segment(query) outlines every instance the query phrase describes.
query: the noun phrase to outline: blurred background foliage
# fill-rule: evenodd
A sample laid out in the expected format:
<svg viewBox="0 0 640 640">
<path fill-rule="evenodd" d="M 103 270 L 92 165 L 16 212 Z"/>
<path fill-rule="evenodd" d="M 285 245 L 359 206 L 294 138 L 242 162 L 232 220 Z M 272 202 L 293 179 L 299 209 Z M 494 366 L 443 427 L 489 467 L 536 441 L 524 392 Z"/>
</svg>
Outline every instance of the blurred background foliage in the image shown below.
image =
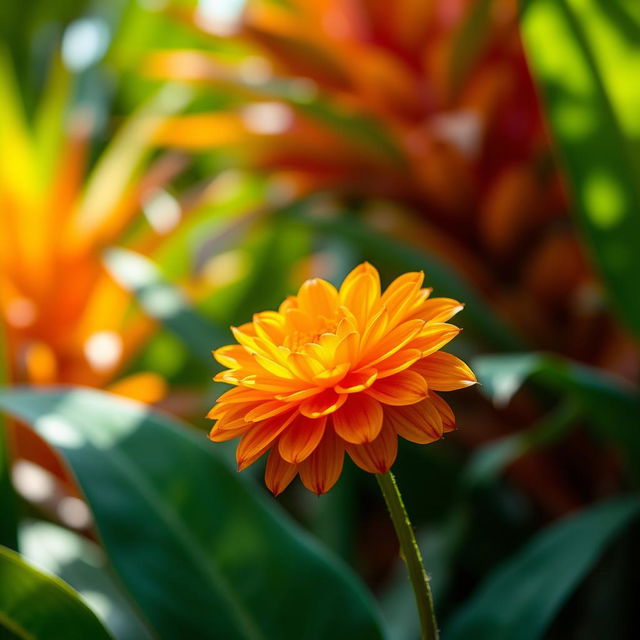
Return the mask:
<svg viewBox="0 0 640 640">
<path fill-rule="evenodd" d="M 221 389 L 209 381 L 216 368 L 209 351 L 231 339 L 228 327 L 276 305 L 311 274 L 337 282 L 360 260 L 372 261 L 388 280 L 404 271 L 423 269 L 436 293 L 466 302 L 457 354 L 471 361 L 482 385 L 452 400 L 460 429 L 435 446 L 402 446 L 395 469 L 428 562 L 444 639 L 637 638 L 639 429 L 640 119 L 640 9 L 634 0 L 400 0 L 110 0 L 27 1 L 0 4 L 0 285 L 3 433 L 0 443 L 0 542 L 10 549 L 0 554 L 0 629 L 7 637 L 226 638 L 418 638 L 417 617 L 390 523 L 372 478 L 348 467 L 334 491 L 318 499 L 294 486 L 275 502 L 247 472 L 235 475 L 230 448 L 206 443 L 204 413 Z"/>
</svg>

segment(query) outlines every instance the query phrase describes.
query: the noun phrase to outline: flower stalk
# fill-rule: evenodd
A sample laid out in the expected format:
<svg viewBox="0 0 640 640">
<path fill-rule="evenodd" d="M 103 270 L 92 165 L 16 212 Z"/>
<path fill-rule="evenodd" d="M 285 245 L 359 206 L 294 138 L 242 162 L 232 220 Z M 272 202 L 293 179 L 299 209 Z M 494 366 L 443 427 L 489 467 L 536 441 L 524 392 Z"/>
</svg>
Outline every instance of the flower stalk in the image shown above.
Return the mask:
<svg viewBox="0 0 640 640">
<path fill-rule="evenodd" d="M 401 554 L 406 563 L 410 580 L 413 588 L 421 626 L 421 640 L 438 640 L 439 636 L 429 581 L 415 535 L 394 476 L 390 470 L 385 473 L 375 475 L 382 492 L 390 514 L 400 545 Z"/>
</svg>

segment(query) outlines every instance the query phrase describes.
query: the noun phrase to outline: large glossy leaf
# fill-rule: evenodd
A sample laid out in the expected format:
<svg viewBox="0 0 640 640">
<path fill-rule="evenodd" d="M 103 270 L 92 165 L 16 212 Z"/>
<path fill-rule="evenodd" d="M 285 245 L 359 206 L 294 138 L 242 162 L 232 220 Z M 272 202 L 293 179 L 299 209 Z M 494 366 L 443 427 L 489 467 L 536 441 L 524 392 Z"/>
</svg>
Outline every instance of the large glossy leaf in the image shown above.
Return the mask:
<svg viewBox="0 0 640 640">
<path fill-rule="evenodd" d="M 636 335 L 640 335 L 640 298 L 637 294 L 637 275 L 640 271 L 640 130 L 638 116 L 640 105 L 640 84 L 638 80 L 640 65 L 640 13 L 636 0 L 524 0 L 522 15 L 523 34 L 529 60 L 541 87 L 554 137 L 568 173 L 574 203 L 583 231 L 607 286 L 607 290 L 615 306 Z"/>
<path fill-rule="evenodd" d="M 33 425 L 38 432 L 61 451 L 73 470 L 91 508 L 105 548 L 120 577 L 145 614 L 158 638 L 218 638 L 227 640 L 318 639 L 324 638 L 373 640 L 382 636 L 371 599 L 354 576 L 279 512 L 274 500 L 264 498 L 216 455 L 215 446 L 204 437 L 162 415 L 152 413 L 145 407 L 98 391 L 76 390 L 38 392 L 25 389 L 0 392 L 0 406 Z"/>
<path fill-rule="evenodd" d="M 21 553 L 26 560 L 51 574 L 55 575 L 71 586 L 117 640 L 152 640 L 151 635 L 109 571 L 105 554 L 96 544 L 79 535 L 61 527 L 40 521 L 26 521 L 21 523 L 19 537 Z"/>
<path fill-rule="evenodd" d="M 482 357 L 474 360 L 473 367 L 481 384 L 480 388 L 498 404 L 506 404 L 528 378 L 575 401 L 584 417 L 595 427 L 602 438 L 614 441 L 629 460 L 631 470 L 635 472 L 640 468 L 640 429 L 636 428 L 640 410 L 640 395 L 624 381 L 593 368 L 570 361 L 554 355 L 541 353 L 526 353 Z"/>
<path fill-rule="evenodd" d="M 605 549 L 640 512 L 640 499 L 634 496 L 606 502 L 569 517 L 549 527 L 537 535 L 517 554 L 493 572 L 470 599 L 454 616 L 445 628 L 444 640 L 467 640 L 472 638 L 498 640 L 536 640 L 541 637 L 561 607 L 587 573 L 596 563 Z"/>
<path fill-rule="evenodd" d="M 28 564 L 16 553 L 4 547 L 0 547 L 0 632 L 3 627 L 13 633 L 14 637 L 32 640 L 63 638 L 67 640 L 108 640 L 110 636 L 90 609 L 85 605 L 71 588 L 58 578 L 44 574 Z"/>
</svg>

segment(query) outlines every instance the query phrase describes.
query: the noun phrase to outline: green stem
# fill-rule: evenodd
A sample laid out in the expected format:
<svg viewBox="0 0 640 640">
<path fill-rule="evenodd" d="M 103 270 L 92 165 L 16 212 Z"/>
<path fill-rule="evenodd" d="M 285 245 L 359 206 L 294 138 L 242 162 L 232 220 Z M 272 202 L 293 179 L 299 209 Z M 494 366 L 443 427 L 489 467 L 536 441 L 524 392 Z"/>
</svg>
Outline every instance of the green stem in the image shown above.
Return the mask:
<svg viewBox="0 0 640 640">
<path fill-rule="evenodd" d="M 376 476 L 386 503 L 399 541 L 401 553 L 406 563 L 410 580 L 414 591 L 421 627 L 421 640 L 437 640 L 439 636 L 436 621 L 431 591 L 428 578 L 414 532 L 395 479 L 391 471 Z"/>
</svg>

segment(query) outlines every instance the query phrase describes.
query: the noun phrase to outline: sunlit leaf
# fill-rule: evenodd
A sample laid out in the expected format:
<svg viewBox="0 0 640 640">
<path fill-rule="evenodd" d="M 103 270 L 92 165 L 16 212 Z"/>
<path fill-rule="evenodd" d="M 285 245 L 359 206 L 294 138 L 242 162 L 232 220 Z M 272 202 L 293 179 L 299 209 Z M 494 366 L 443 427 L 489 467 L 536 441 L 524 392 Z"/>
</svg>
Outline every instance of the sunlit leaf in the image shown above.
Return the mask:
<svg viewBox="0 0 640 640">
<path fill-rule="evenodd" d="M 550 526 L 530 540 L 522 550 L 491 573 L 470 599 L 453 617 L 444 630 L 443 640 L 467 640 L 471 638 L 485 638 L 493 640 L 536 640 L 541 637 L 562 606 L 591 568 L 595 565 L 605 549 L 640 512 L 640 500 L 636 496 L 615 499 L 590 508 Z"/>
<path fill-rule="evenodd" d="M 112 564 L 151 624 L 156 637 L 171 639 L 178 637 L 265 640 L 273 638 L 319 640 L 324 638 L 373 640 L 382 636 L 371 599 L 354 576 L 279 512 L 274 500 L 263 498 L 221 460 L 205 437 L 162 415 L 151 413 L 147 407 L 96 391 L 83 389 L 40 392 L 21 390 L 0 392 L 0 405 L 13 414 L 34 425 L 35 429 L 61 452 L 73 470 L 93 512 L 97 528 Z"/>
<path fill-rule="evenodd" d="M 148 640 L 152 637 L 127 599 L 109 570 L 104 552 L 94 543 L 79 535 L 61 527 L 40 521 L 25 521 L 20 528 L 20 548 L 23 555 L 28 561 L 63 580 L 73 588 L 117 640 Z"/>
<path fill-rule="evenodd" d="M 559 150 L 566 167 L 576 210 L 587 241 L 607 286 L 607 292 L 616 308 L 636 335 L 640 335 L 640 298 L 637 294 L 637 275 L 640 270 L 640 168 L 638 112 L 640 108 L 640 86 L 637 81 L 640 58 L 638 43 L 640 20 L 637 9 L 632 14 L 633 0 L 607 3 L 594 0 L 524 0 L 522 15 L 523 34 L 528 56 L 543 93 L 552 130 Z"/>
<path fill-rule="evenodd" d="M 17 637 L 27 640 L 39 638 L 65 638 L 65 640 L 107 640 L 111 637 L 94 614 L 70 587 L 62 581 L 37 570 L 26 562 L 16 553 L 0 546 L 0 630 L 5 627 Z"/>
</svg>

